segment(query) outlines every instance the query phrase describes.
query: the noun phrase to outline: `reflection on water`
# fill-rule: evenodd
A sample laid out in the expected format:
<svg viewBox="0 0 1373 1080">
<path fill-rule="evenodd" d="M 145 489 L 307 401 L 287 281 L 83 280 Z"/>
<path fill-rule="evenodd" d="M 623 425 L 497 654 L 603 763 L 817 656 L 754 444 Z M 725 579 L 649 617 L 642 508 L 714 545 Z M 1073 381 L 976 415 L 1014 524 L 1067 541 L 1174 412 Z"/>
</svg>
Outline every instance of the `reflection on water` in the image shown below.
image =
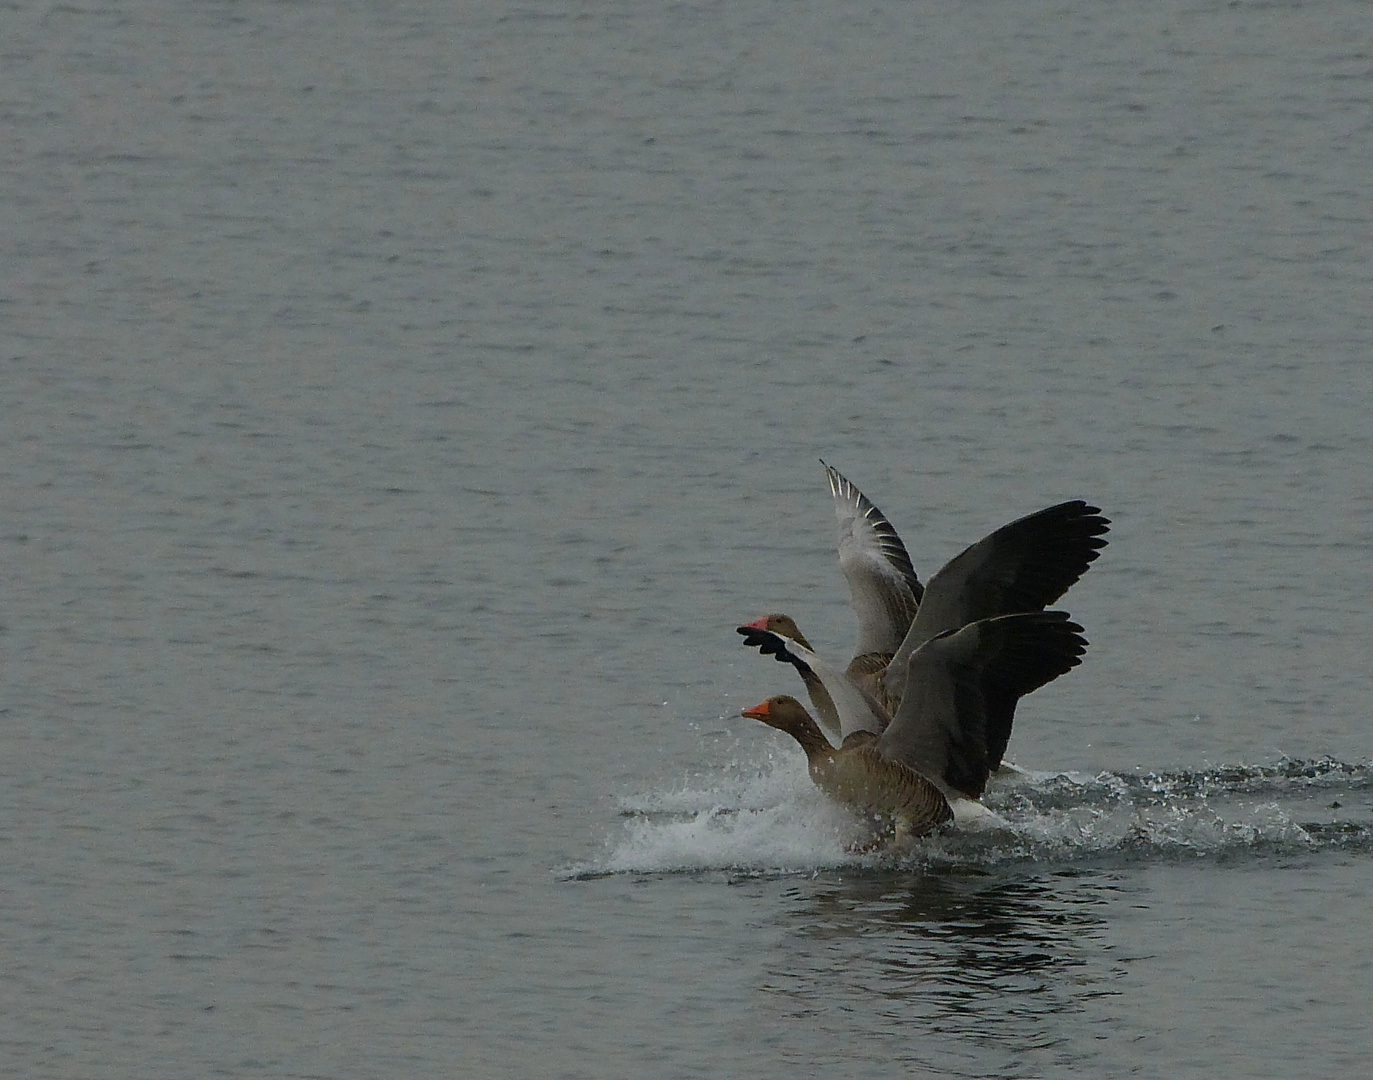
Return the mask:
<svg viewBox="0 0 1373 1080">
<path fill-rule="evenodd" d="M 788 926 L 762 988 L 792 1020 L 804 1018 L 809 1032 L 824 1031 L 827 1044 L 837 1049 L 857 1039 L 887 1041 L 893 1059 L 956 1075 L 1026 1076 L 1049 1064 L 1064 1065 L 1068 1025 L 1108 1021 L 1102 1006 L 1125 969 L 1108 940 L 1105 908 L 1124 888 L 1115 872 L 1067 870 L 1028 877 L 1003 877 L 981 873 L 876 875 L 817 880 L 787 890 L 788 906 L 779 916 Z M 1074 1036 L 1075 1060 L 1081 1061 L 1082 1038 Z"/>
</svg>

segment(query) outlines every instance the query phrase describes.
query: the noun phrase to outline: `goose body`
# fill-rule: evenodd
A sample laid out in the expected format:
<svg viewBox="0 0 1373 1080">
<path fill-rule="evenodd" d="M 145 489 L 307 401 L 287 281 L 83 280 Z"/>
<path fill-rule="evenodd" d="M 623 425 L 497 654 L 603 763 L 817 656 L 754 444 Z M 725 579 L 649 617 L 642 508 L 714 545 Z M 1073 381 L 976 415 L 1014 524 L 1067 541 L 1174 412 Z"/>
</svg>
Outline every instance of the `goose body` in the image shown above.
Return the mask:
<svg viewBox="0 0 1373 1080">
<path fill-rule="evenodd" d="M 875 744 L 875 738 L 868 733 L 854 734 L 838 747 L 832 746 L 811 716 L 796 698 L 779 694 L 741 713 L 792 735 L 806 753 L 810 778 L 826 795 L 860 813 L 893 821 L 896 842 L 927 834 L 954 817 L 951 805 L 939 788 L 919 772 L 880 754 Z"/>
<path fill-rule="evenodd" d="M 989 776 L 1001 763 L 1019 698 L 1078 665 L 1087 646 L 1081 627 L 1059 610 L 992 616 L 940 634 L 915 649 L 905 661 L 907 691 L 894 715 L 878 700 L 823 663 L 809 648 L 772 630 L 754 629 L 751 644 L 808 674 L 828 691 L 839 722 L 839 746 L 832 745 L 802 704 L 786 695 L 774 697 L 742 713 L 791 734 L 806 753 L 811 777 L 826 794 L 860 812 L 888 817 L 895 821 L 898 838 L 924 835 L 950 819 L 971 820 L 990 813 L 979 803 Z"/>
</svg>

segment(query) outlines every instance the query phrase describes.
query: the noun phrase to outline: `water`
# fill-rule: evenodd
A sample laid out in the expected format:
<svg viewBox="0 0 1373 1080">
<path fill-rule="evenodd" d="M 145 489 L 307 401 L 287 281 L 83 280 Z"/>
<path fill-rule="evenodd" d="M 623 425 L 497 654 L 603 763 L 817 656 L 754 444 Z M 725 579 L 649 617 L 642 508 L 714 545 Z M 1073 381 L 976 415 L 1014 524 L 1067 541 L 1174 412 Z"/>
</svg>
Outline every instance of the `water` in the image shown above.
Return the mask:
<svg viewBox="0 0 1373 1080">
<path fill-rule="evenodd" d="M 6 1071 L 31 1077 L 330 1076 L 1269 1076 L 1357 1074 L 1369 1059 L 1370 639 L 1370 147 L 1366 6 L 1253 4 L 711 5 L 170 4 L 120 0 L 101 6 L 15 4 L 0 13 L 3 112 L 0 453 L 0 926 Z M 733 626 L 770 609 L 791 612 L 825 654 L 842 657 L 854 631 L 834 559 L 823 455 L 890 514 L 924 576 L 991 527 L 1065 497 L 1089 497 L 1113 518 L 1110 548 L 1064 602 L 1093 642 L 1084 666 L 1023 702 L 1008 756 L 1028 771 L 988 797 L 1006 826 L 987 835 L 938 837 L 906 861 L 850 853 L 854 823 L 814 793 L 786 739 L 736 714 L 795 679 L 739 645 Z"/>
</svg>

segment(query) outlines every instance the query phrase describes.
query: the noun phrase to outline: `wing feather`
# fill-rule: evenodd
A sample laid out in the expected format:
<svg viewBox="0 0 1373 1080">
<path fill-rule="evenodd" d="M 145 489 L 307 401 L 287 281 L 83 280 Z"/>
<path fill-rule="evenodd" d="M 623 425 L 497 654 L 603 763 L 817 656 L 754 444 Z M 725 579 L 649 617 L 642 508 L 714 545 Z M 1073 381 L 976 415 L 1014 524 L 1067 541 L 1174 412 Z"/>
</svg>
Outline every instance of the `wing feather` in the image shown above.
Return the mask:
<svg viewBox="0 0 1373 1080">
<path fill-rule="evenodd" d="M 938 635 L 976 621 L 1012 613 L 1040 611 L 1060 598 L 1086 571 L 1107 543 L 1103 536 L 1109 529 L 1109 519 L 1101 516 L 1099 508 L 1074 499 L 1033 513 L 999 528 L 949 561 L 930 579 L 913 622 L 883 677 L 888 697 L 898 702 L 903 697 L 908 658 L 922 645 Z"/>
<path fill-rule="evenodd" d="M 999 766 L 1009 739 L 1018 699 L 1078 665 L 1088 645 L 1081 629 L 1064 611 L 1047 611 L 1007 615 L 977 621 L 954 631 L 947 631 L 921 645 L 908 659 L 906 693 L 892 721 L 877 742 L 879 752 L 914 769 L 968 798 L 980 798 L 990 772 Z"/>
<path fill-rule="evenodd" d="M 805 646 L 772 630 L 743 626 L 736 629 L 744 636 L 744 644 L 758 649 L 764 655 L 772 655 L 782 662 L 792 663 L 804 675 L 807 670 L 821 683 L 833 703 L 839 719 L 841 741 L 858 730 L 880 735 L 890 721 L 889 715 L 871 696 L 852 683 L 843 672 L 832 667 Z"/>
<path fill-rule="evenodd" d="M 894 526 L 862 492 L 834 468 L 823 462 L 830 485 L 837 521 L 837 542 L 840 567 L 849 587 L 851 600 L 859 625 L 855 656 L 870 653 L 892 654 L 899 646 L 915 618 L 923 589 L 908 554 Z"/>
</svg>

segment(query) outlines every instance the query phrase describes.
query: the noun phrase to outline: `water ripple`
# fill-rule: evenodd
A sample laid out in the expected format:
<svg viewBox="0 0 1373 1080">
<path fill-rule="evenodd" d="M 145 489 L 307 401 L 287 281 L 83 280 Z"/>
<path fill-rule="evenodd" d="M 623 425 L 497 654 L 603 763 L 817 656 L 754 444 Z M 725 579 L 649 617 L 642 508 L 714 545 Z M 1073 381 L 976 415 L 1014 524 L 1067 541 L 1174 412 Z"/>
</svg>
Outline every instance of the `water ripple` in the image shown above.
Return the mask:
<svg viewBox="0 0 1373 1080">
<path fill-rule="evenodd" d="M 1327 759 L 1284 759 L 1272 765 L 1230 765 L 1178 772 L 1014 773 L 998 778 L 984 799 L 997 816 L 989 829 L 942 832 L 923 841 L 916 852 L 899 858 L 854 850 L 869 838 L 869 824 L 823 798 L 794 763 L 773 763 L 752 772 L 735 771 L 689 786 L 640 793 L 621 799 L 622 828 L 608 840 L 602 857 L 567 869 L 566 876 L 581 877 L 630 872 L 679 873 L 719 870 L 758 874 L 796 874 L 841 868 L 915 868 L 938 872 L 1027 861 L 1069 863 L 1085 860 L 1145 860 L 1306 854 L 1324 851 L 1373 852 L 1373 766 Z"/>
</svg>

